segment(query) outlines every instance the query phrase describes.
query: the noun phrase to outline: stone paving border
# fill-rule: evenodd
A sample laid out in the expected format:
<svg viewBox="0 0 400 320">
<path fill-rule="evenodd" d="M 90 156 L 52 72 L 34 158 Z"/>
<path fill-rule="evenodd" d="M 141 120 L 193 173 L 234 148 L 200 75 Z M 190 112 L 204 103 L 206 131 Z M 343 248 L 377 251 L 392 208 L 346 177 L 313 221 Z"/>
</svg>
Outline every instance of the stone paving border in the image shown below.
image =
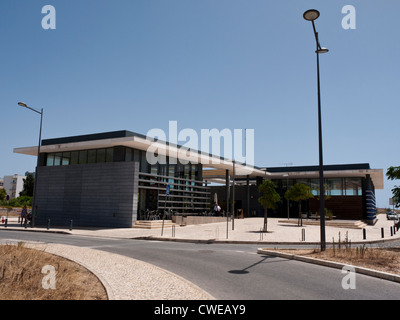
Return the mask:
<svg viewBox="0 0 400 320">
<path fill-rule="evenodd" d="M 173 273 L 148 263 L 121 255 L 88 248 L 83 248 L 74 246 L 30 241 L 23 241 L 27 248 L 43 251 L 66 259 L 74 262 L 80 265 L 96 276 L 105 288 L 109 300 L 216 300 L 213 296 L 188 280 Z M 15 244 L 21 241 L 14 241 L 8 240 L 6 244 Z"/>
<path fill-rule="evenodd" d="M 105 252 L 93 249 L 71 246 L 55 244 L 46 244 L 41 246 L 45 251 L 68 259 L 80 264 L 97 276 L 104 286 L 108 294 L 109 300 L 214 300 L 215 298 L 200 288 L 189 281 L 173 273 L 142 261 L 112 253 Z"/>
</svg>

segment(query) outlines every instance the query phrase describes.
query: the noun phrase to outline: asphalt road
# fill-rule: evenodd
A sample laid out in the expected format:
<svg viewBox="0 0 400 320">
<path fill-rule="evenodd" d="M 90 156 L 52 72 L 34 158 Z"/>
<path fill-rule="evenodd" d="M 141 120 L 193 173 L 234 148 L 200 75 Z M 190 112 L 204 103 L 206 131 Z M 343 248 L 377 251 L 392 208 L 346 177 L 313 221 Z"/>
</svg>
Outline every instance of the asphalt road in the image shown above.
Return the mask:
<svg viewBox="0 0 400 320">
<path fill-rule="evenodd" d="M 257 245 L 221 244 L 200 244 L 119 239 L 99 238 L 35 232 L 0 230 L 0 240 L 40 241 L 47 243 L 58 243 L 96 249 L 119 254 L 147 262 L 177 274 L 187 279 L 221 300 L 267 300 L 272 299 L 283 300 L 295 300 L 300 299 L 311 300 L 330 299 L 349 300 L 353 299 L 384 300 L 400 298 L 400 284 L 359 274 L 356 275 L 356 289 L 342 289 L 342 281 L 346 274 L 342 274 L 341 270 L 280 258 L 257 254 Z"/>
</svg>

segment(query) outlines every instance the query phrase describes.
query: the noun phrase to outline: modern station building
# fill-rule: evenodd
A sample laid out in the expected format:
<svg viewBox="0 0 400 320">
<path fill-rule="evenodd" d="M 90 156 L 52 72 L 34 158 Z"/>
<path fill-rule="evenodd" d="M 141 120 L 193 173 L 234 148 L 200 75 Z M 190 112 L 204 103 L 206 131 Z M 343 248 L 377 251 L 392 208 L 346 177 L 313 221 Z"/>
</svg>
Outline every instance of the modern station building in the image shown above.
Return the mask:
<svg viewBox="0 0 400 320">
<path fill-rule="evenodd" d="M 214 169 L 233 172 L 233 161 L 198 152 L 187 154 L 180 153 L 178 158 L 179 146 L 156 141 L 143 135 L 128 131 L 117 131 L 102 133 L 44 140 L 41 145 L 36 190 L 39 215 L 35 225 L 46 225 L 49 218 L 52 225 L 68 225 L 72 219 L 75 226 L 101 227 L 131 227 L 138 220 L 153 219 L 156 215 L 166 211 L 178 215 L 200 215 L 210 211 L 211 204 L 211 196 L 209 184 L 203 177 L 203 171 Z M 245 165 L 235 164 L 235 169 L 238 174 L 252 176 L 265 175 L 265 172 Z M 165 163 L 150 164 L 146 156 L 146 152 L 150 146 L 165 157 Z M 37 147 L 15 148 L 16 153 L 37 156 Z"/>
<path fill-rule="evenodd" d="M 204 215 L 210 213 L 216 199 L 224 211 L 229 212 L 234 200 L 235 213 L 240 212 L 244 217 L 263 216 L 264 212 L 258 201 L 258 185 L 265 179 L 270 179 L 275 182 L 282 197 L 287 188 L 297 182 L 308 183 L 317 197 L 318 190 L 318 167 L 311 166 L 305 167 L 260 168 L 237 163 L 231 160 L 196 151 L 177 156 L 181 146 L 159 141 L 130 131 L 116 131 L 110 132 L 42 140 L 37 171 L 36 189 L 38 210 L 39 214 L 35 221 L 36 225 L 46 225 L 49 218 L 52 225 L 68 225 L 72 219 L 74 226 L 128 228 L 133 226 L 137 220 L 151 219 L 164 212 L 175 215 Z M 375 189 L 383 189 L 383 169 L 371 169 L 368 164 L 325 166 L 324 171 L 327 192 L 330 197 L 326 202 L 326 207 L 331 210 L 337 219 L 353 219 L 374 221 L 376 214 L 376 208 L 374 199 Z M 277 217 L 297 216 L 298 211 L 295 203 L 286 203 L 284 199 L 276 210 L 268 214 Z M 157 153 L 164 157 L 164 163 L 148 161 L 147 152 L 149 147 L 156 145 Z M 303 204 L 304 212 L 310 213 L 318 210 L 318 199 L 312 199 Z M 38 146 L 13 149 L 15 153 L 37 156 Z"/>
</svg>

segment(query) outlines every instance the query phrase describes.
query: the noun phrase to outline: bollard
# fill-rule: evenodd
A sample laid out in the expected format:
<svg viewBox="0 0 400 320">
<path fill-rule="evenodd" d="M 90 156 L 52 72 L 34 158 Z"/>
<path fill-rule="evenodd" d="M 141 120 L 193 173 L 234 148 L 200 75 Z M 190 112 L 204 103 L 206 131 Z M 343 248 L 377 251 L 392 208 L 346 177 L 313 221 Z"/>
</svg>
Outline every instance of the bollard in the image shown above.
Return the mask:
<svg viewBox="0 0 400 320">
<path fill-rule="evenodd" d="M 391 236 L 393 236 L 393 227 L 391 225 L 390 230 Z"/>
<path fill-rule="evenodd" d="M 305 241 L 305 230 L 303 227 L 302 232 L 302 241 Z"/>
<path fill-rule="evenodd" d="M 8 222 L 8 218 L 6 218 L 5 221 L 5 228 L 7 228 Z"/>
<path fill-rule="evenodd" d="M 363 238 L 365 241 L 366 237 L 366 230 L 367 229 L 363 228 Z"/>
<path fill-rule="evenodd" d="M 384 228 L 381 228 L 381 238 L 384 238 Z"/>
<path fill-rule="evenodd" d="M 73 221 L 74 220 L 70 220 L 70 229 L 68 230 L 72 231 Z"/>
<path fill-rule="evenodd" d="M 161 236 L 163 236 L 164 228 L 164 218 L 165 214 L 164 214 L 162 222 L 162 225 Z"/>
<path fill-rule="evenodd" d="M 172 237 L 175 237 L 175 225 L 172 225 Z"/>
<path fill-rule="evenodd" d="M 50 228 L 50 219 L 48 219 L 47 228 L 48 231 Z"/>
</svg>

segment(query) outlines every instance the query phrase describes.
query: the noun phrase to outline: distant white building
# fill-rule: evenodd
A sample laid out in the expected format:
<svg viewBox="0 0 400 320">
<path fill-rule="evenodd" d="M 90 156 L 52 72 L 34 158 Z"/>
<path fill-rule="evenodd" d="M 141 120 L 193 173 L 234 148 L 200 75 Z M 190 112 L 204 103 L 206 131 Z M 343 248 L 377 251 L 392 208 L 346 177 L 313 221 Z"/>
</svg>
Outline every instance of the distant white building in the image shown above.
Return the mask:
<svg viewBox="0 0 400 320">
<path fill-rule="evenodd" d="M 19 193 L 23 190 L 24 179 L 27 177 L 16 174 L 15 174 L 11 176 L 4 176 L 3 183 L 3 187 L 6 191 L 10 198 L 15 198 L 19 197 Z"/>
</svg>

